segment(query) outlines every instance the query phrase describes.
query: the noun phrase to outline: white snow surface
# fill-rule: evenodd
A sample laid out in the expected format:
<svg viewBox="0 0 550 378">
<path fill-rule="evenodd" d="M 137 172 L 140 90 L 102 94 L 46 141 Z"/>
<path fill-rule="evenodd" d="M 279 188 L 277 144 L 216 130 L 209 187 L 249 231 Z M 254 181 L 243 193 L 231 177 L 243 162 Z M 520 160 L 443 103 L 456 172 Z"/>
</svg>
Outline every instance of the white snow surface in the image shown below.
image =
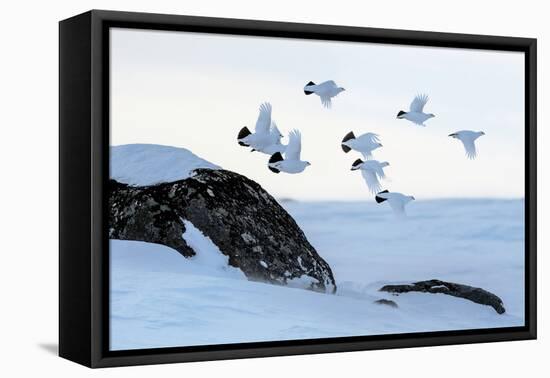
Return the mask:
<svg viewBox="0 0 550 378">
<path fill-rule="evenodd" d="M 192 171 L 199 168 L 220 169 L 220 167 L 201 158 L 184 148 L 150 144 L 129 144 L 127 145 L 112 146 L 110 149 L 110 177 L 120 182 L 135 186 L 143 186 L 152 185 L 164 182 L 171 182 L 188 178 L 192 175 Z"/>
<path fill-rule="evenodd" d="M 240 270 L 227 266 L 227 259 L 208 238 L 187 221 L 183 237 L 197 252 L 197 256 L 187 259 L 168 247 L 151 243 L 111 240 L 111 349 L 115 350 L 349 336 L 520 326 L 524 324 L 524 251 L 523 200 L 468 200 L 416 201 L 410 206 L 408 219 L 396 220 L 387 208 L 368 202 L 287 202 L 283 204 L 300 226 L 319 253 L 331 266 L 339 288 L 336 295 L 318 293 L 306 290 L 247 281 Z M 507 312 L 500 316 L 493 308 L 443 294 L 408 293 L 397 296 L 377 291 L 384 284 L 408 283 L 433 278 L 481 287 L 501 297 Z M 393 299 L 400 308 L 372 304 L 374 299 Z M 309 277 L 302 277 L 290 283 L 309 282 Z"/>
</svg>

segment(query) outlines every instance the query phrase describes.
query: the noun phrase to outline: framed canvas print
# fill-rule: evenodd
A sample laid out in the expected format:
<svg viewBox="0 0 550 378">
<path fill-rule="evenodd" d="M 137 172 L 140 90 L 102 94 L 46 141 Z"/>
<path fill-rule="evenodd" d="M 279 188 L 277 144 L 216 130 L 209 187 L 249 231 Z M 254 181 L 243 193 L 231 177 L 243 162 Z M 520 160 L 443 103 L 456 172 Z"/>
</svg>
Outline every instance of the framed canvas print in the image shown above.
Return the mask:
<svg viewBox="0 0 550 378">
<path fill-rule="evenodd" d="M 102 11 L 92 11 L 60 22 L 60 356 L 91 367 L 144 364 L 528 339 L 536 338 L 536 43 L 534 39 Z"/>
</svg>

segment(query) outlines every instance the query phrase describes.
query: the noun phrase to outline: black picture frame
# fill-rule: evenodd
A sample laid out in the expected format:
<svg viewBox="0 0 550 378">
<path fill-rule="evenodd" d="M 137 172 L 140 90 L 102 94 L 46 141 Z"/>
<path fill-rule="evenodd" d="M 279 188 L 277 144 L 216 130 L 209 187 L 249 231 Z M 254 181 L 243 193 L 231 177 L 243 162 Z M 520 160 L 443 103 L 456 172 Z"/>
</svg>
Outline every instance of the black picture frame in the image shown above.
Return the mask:
<svg viewBox="0 0 550 378">
<path fill-rule="evenodd" d="M 537 39 L 351 27 L 168 15 L 93 10 L 60 22 L 59 27 L 59 207 L 59 356 L 90 367 L 101 367 L 257 357 L 457 344 L 536 339 L 536 135 Z M 108 32 L 111 27 L 200 32 L 227 34 L 427 46 L 512 51 L 525 53 L 525 205 L 525 327 L 520 327 L 321 339 L 136 350 L 132 351 L 109 351 L 108 308 L 108 275 L 109 269 L 106 197 L 109 174 L 109 43 Z"/>
</svg>

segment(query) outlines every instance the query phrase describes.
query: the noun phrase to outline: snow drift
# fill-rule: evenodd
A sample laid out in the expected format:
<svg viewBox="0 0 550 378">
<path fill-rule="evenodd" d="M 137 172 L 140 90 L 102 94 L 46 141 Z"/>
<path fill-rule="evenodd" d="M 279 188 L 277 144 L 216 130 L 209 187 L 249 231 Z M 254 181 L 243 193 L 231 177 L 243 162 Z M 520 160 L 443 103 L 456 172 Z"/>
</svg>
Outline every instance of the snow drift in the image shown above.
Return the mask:
<svg viewBox="0 0 550 378">
<path fill-rule="evenodd" d="M 524 326 L 524 248 L 523 200 L 465 200 L 419 201 L 412 206 L 408 220 L 397 222 L 384 208 L 368 202 L 287 202 L 284 209 L 256 183 L 238 174 L 225 171 L 185 150 L 125 146 L 125 153 L 113 153 L 113 175 L 111 184 L 115 189 L 111 197 L 111 239 L 110 248 L 111 350 L 320 338 Z M 501 316 L 492 307 L 442 293 L 407 292 L 397 295 L 378 290 L 385 285 L 407 284 L 433 278 L 470 285 L 489 290 L 499 296 L 507 307 Z M 292 288 L 323 284 L 329 290 L 337 277 L 339 291 L 334 295 Z M 250 280 L 285 283 L 283 287 Z M 144 173 L 138 155 L 147 160 Z M 284 236 L 290 232 L 292 241 L 289 245 Z M 181 158 L 172 159 L 169 149 Z"/>
</svg>

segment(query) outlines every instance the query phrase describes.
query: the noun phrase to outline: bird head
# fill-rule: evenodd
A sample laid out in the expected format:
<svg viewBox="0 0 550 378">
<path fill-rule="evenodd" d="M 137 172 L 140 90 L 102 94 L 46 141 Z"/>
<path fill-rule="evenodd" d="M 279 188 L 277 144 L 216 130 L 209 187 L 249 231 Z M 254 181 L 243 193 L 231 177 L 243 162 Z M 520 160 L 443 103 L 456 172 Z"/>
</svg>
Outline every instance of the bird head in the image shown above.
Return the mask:
<svg viewBox="0 0 550 378">
<path fill-rule="evenodd" d="M 436 116 L 432 113 L 431 113 L 429 114 L 428 115 L 429 118 L 433 118 Z"/>
<path fill-rule="evenodd" d="M 401 110 L 401 111 L 398 112 L 397 117 L 399 119 L 405 118 L 404 117 L 404 115 L 408 113 L 406 112 Z"/>
<path fill-rule="evenodd" d="M 453 134 L 449 134 L 448 136 L 453 138 L 457 138 L 458 136 L 458 134 L 456 133 L 451 133 Z"/>
<path fill-rule="evenodd" d="M 352 171 L 360 169 L 360 168 L 363 164 L 364 163 L 361 159 L 357 159 L 352 165 L 351 169 Z"/>
<path fill-rule="evenodd" d="M 383 167 L 390 166 L 390 163 L 388 162 L 381 162 L 381 166 Z"/>
<path fill-rule="evenodd" d="M 479 136 L 484 135 L 486 134 L 482 131 L 478 133 L 481 135 Z"/>
<path fill-rule="evenodd" d="M 312 164 L 310 162 L 306 161 L 305 164 L 306 162 L 306 166 L 310 166 Z"/>
<path fill-rule="evenodd" d="M 410 201 L 415 200 L 415 197 L 413 196 L 408 196 L 408 197 Z"/>
<path fill-rule="evenodd" d="M 339 92 L 341 92 L 345 91 L 345 88 L 341 87 L 338 88 Z"/>
<path fill-rule="evenodd" d="M 253 147 L 250 151 L 250 152 L 254 152 L 258 150 L 254 149 Z"/>
</svg>

